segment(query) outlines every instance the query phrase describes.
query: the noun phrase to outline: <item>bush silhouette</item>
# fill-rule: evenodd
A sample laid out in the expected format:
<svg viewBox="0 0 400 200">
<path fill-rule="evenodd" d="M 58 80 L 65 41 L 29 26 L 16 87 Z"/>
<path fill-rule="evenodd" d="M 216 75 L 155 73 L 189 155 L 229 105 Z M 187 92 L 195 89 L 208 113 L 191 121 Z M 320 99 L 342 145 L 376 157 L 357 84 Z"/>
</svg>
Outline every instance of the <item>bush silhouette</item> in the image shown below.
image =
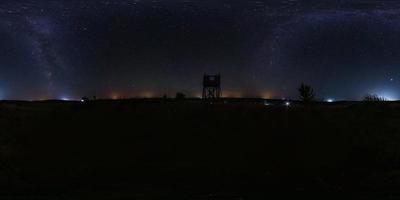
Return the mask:
<svg viewBox="0 0 400 200">
<path fill-rule="evenodd" d="M 304 103 L 308 103 L 314 100 L 315 95 L 314 91 L 312 87 L 303 83 L 302 83 L 298 90 L 299 92 L 299 94 L 300 100 L 304 102 Z"/>
<path fill-rule="evenodd" d="M 176 93 L 176 99 L 185 99 L 186 95 L 183 93 L 180 92 Z"/>
</svg>

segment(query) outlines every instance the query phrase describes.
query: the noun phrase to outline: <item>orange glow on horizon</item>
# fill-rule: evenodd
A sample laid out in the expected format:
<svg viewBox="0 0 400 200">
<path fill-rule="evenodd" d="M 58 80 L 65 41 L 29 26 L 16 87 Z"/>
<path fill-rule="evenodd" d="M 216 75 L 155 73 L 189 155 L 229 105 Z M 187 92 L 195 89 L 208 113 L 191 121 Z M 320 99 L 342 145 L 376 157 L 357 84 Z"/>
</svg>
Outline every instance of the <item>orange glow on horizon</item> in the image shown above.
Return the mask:
<svg viewBox="0 0 400 200">
<path fill-rule="evenodd" d="M 120 95 L 116 93 L 112 93 L 110 96 L 112 100 L 115 100 L 120 99 Z"/>
<path fill-rule="evenodd" d="M 222 91 L 222 97 L 227 98 L 241 98 L 243 97 L 243 93 L 236 91 Z"/>
<path fill-rule="evenodd" d="M 249 94 L 248 95 L 240 91 L 228 90 L 230 91 L 222 91 L 222 98 L 256 98 L 271 99 L 276 98 L 275 94 L 274 93 L 269 91 L 261 92 L 257 94 L 253 95 Z M 137 93 L 124 96 L 122 93 L 118 93 L 116 92 L 110 93 L 109 98 L 113 99 L 114 100 L 125 98 L 159 98 L 164 97 L 162 93 L 158 94 L 153 91 L 142 91 Z M 202 93 L 200 92 L 196 92 L 192 93 L 186 93 L 187 97 L 202 98 Z M 175 97 L 174 95 L 172 96 L 168 96 L 171 97 Z"/>
<path fill-rule="evenodd" d="M 270 99 L 274 98 L 274 94 L 271 92 L 265 92 L 261 94 L 261 98 L 266 99 Z"/>
<path fill-rule="evenodd" d="M 144 98 L 152 98 L 156 97 L 154 92 L 150 91 L 146 91 L 141 93 L 137 96 Z"/>
</svg>

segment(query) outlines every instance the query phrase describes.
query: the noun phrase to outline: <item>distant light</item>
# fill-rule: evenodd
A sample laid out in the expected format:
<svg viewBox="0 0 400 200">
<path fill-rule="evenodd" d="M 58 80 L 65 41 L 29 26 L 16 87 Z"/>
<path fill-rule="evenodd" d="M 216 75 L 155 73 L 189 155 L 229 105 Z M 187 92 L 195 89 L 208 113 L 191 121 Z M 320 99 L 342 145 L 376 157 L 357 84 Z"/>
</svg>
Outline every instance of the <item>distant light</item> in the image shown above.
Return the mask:
<svg viewBox="0 0 400 200">
<path fill-rule="evenodd" d="M 266 100 L 264 103 L 265 106 L 269 106 L 270 105 Z"/>
<path fill-rule="evenodd" d="M 330 103 L 334 102 L 334 100 L 330 98 L 329 98 L 325 100 L 327 101 L 326 102 Z"/>
<path fill-rule="evenodd" d="M 62 97 L 61 100 L 64 101 L 70 101 L 70 99 L 66 97 Z"/>
<path fill-rule="evenodd" d="M 288 102 L 285 102 L 286 107 L 287 106 L 290 106 L 291 104 L 291 103 L 287 101 Z"/>
<path fill-rule="evenodd" d="M 79 100 L 83 103 L 86 101 L 83 99 Z"/>
</svg>

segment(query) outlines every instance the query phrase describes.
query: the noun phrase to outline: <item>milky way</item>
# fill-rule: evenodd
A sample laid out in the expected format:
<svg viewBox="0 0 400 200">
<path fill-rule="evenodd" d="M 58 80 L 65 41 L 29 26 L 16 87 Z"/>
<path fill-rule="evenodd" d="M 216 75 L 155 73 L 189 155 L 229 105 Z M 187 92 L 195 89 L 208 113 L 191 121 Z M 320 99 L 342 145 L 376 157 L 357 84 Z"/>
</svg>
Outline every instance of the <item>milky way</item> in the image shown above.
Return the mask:
<svg viewBox="0 0 400 200">
<path fill-rule="evenodd" d="M 223 96 L 248 96 L 274 98 L 297 98 L 296 88 L 302 81 L 314 86 L 320 99 L 359 99 L 367 93 L 375 93 L 390 99 L 400 99 L 400 4 L 395 1 L 306 1 L 162 1 L 139 0 L 101 1 L 62 1 L 4 0 L 0 4 L 0 99 L 78 99 L 83 96 L 114 97 L 156 97 L 165 94 L 171 96 L 181 91 L 191 96 L 198 96 L 201 89 L 201 79 L 203 73 L 222 73 Z"/>
</svg>

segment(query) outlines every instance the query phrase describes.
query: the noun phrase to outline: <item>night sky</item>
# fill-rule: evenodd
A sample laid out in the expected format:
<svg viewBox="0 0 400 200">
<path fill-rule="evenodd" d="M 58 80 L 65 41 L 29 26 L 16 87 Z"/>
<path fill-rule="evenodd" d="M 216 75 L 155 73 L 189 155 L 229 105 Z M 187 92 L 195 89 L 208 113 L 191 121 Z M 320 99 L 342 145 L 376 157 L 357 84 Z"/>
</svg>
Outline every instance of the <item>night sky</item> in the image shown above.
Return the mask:
<svg viewBox="0 0 400 200">
<path fill-rule="evenodd" d="M 221 73 L 223 96 L 234 97 L 297 98 L 297 88 L 302 81 L 313 86 L 319 99 L 360 99 L 368 93 L 375 93 L 389 99 L 400 99 L 400 1 L 354 0 L 319 1 L 305 0 L 268 1 L 168 0 L 120 0 L 116 1 L 32 0 L 1 0 L 0 5 L 0 99 L 79 99 L 84 96 L 103 98 L 142 97 L 161 97 L 164 93 L 171 97 L 177 92 L 183 92 L 190 96 L 200 96 L 202 75 L 206 73 Z"/>
</svg>

